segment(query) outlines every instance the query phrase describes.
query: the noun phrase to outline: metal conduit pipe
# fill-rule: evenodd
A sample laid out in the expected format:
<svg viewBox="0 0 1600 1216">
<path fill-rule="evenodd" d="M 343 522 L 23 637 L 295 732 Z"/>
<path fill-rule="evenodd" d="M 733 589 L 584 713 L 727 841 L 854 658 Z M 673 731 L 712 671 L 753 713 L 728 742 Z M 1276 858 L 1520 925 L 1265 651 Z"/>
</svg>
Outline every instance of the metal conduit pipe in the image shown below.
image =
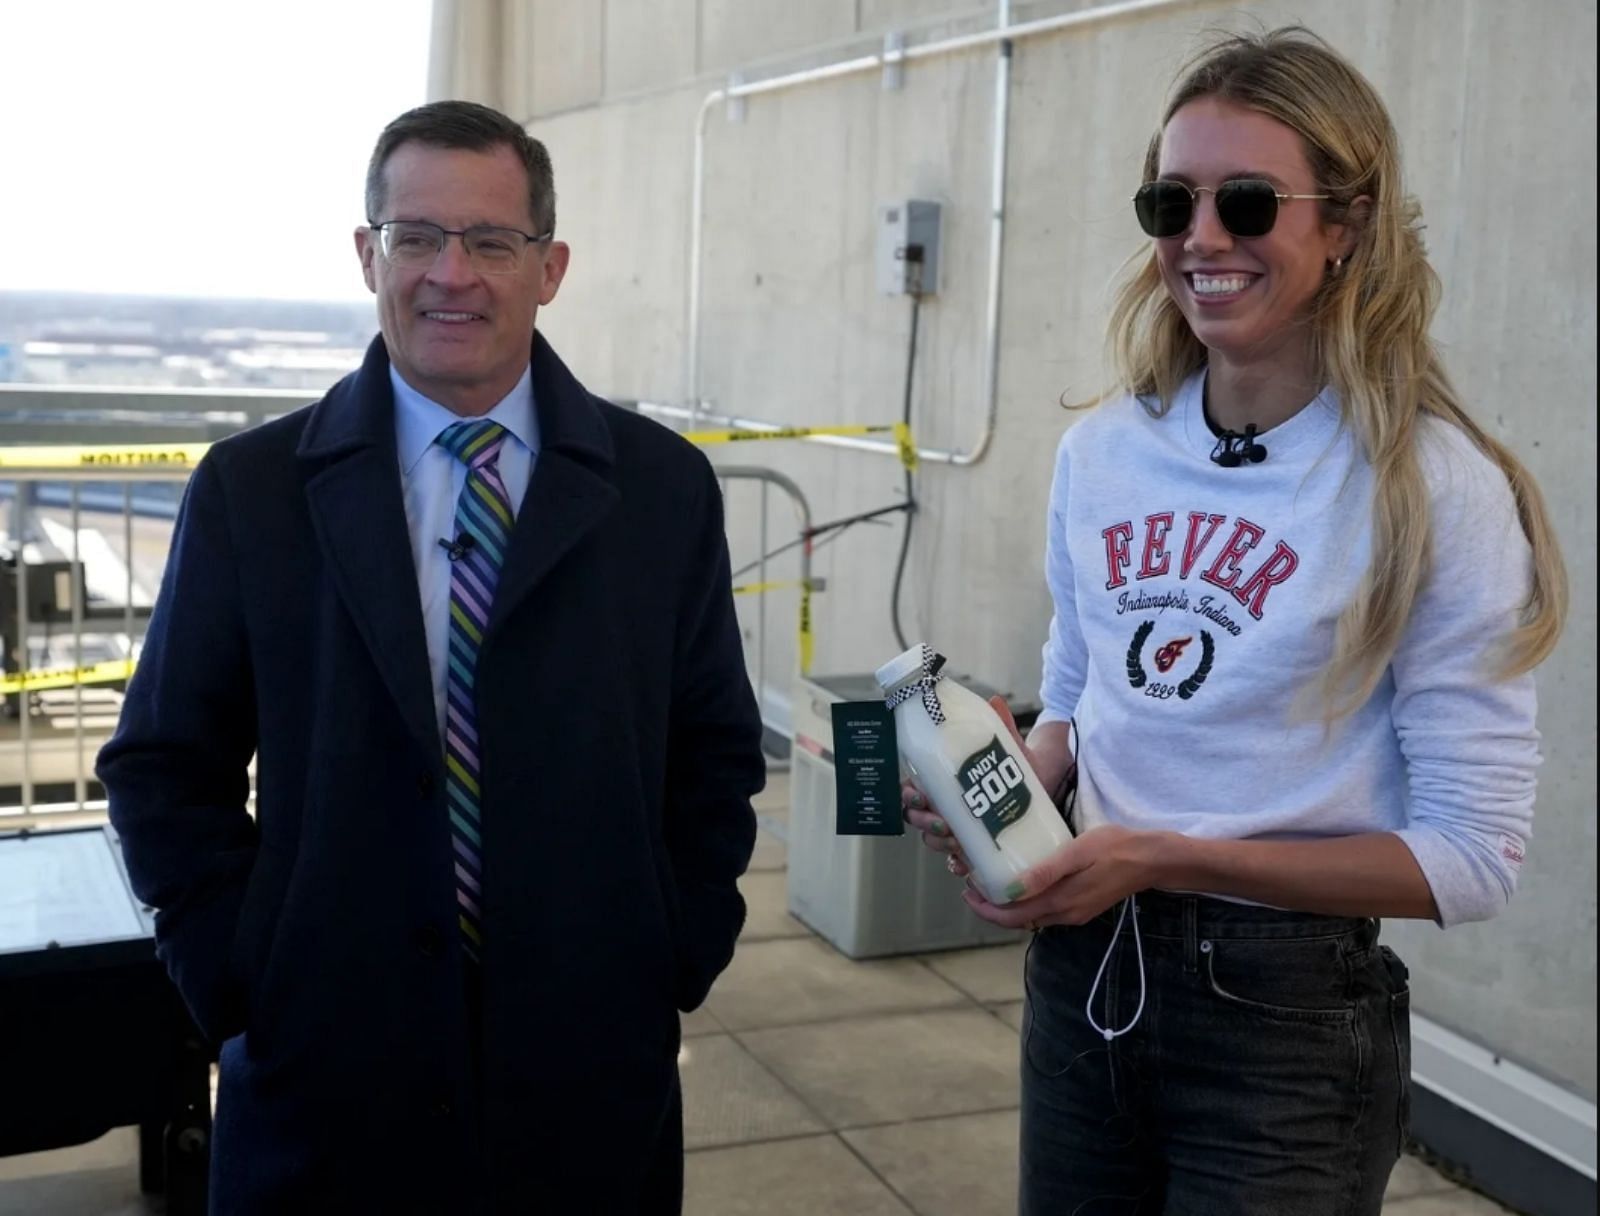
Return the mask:
<svg viewBox="0 0 1600 1216">
<path fill-rule="evenodd" d="M 951 462 L 959 466 L 976 464 L 985 456 L 991 444 L 997 423 L 1001 283 L 1006 194 L 1007 147 L 1009 135 L 1010 85 L 1013 41 L 1008 38 L 999 43 L 996 71 L 992 156 L 990 241 L 985 309 L 984 388 L 986 407 L 984 424 L 977 443 L 967 452 L 954 455 Z M 1009 25 L 1010 0 L 1001 0 L 998 25 L 1002 34 Z"/>
<path fill-rule="evenodd" d="M 687 313 L 688 406 L 679 414 L 667 414 L 668 407 L 650 405 L 651 411 L 684 418 L 693 426 L 705 421 L 751 429 L 780 429 L 794 424 L 710 414 L 702 408 L 701 369 L 702 258 L 704 211 L 706 138 L 709 115 L 718 104 L 881 69 L 887 66 L 998 45 L 990 238 L 990 261 L 985 308 L 985 422 L 977 441 L 967 450 L 931 448 L 918 449 L 921 460 L 967 467 L 981 461 L 992 442 L 998 411 L 999 318 L 1005 210 L 1006 146 L 1009 132 L 1010 50 L 1014 41 L 1192 5 L 1200 0 L 1126 0 L 1068 14 L 1014 25 L 1009 24 L 1010 0 L 1001 0 L 995 29 L 912 47 L 886 50 L 764 80 L 715 89 L 704 98 L 697 114 L 694 138 Z M 805 441 L 897 456 L 898 448 L 891 442 L 852 437 L 814 436 Z"/>
</svg>

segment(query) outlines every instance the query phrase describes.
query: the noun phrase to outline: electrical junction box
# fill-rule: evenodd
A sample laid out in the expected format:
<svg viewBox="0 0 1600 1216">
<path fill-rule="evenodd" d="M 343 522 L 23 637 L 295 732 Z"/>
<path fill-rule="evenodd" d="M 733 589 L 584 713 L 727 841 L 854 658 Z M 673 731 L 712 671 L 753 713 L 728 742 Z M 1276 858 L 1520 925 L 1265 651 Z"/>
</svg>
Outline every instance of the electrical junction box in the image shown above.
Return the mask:
<svg viewBox="0 0 1600 1216">
<path fill-rule="evenodd" d="M 878 207 L 876 255 L 877 280 L 880 293 L 887 295 L 908 295 L 917 291 L 917 264 L 906 256 L 909 246 L 921 246 L 920 295 L 936 294 L 938 285 L 942 207 L 938 202 L 923 200 L 906 200 Z"/>
</svg>

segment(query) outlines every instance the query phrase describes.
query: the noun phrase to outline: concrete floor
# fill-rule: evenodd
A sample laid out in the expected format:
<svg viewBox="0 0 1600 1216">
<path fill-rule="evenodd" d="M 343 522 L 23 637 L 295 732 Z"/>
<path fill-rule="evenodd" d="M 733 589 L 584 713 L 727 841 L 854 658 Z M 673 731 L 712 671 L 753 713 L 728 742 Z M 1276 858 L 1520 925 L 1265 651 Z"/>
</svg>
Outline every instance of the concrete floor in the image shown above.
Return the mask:
<svg viewBox="0 0 1600 1216">
<path fill-rule="evenodd" d="M 850 962 L 786 911 L 787 779 L 778 776 L 756 806 L 764 825 L 752 869 L 743 884 L 751 912 L 738 954 L 704 1008 L 686 1019 L 683 1053 L 688 1216 L 1008 1216 L 1015 1211 L 1021 944 L 870 962 Z M 124 1128 L 78 1149 L 0 1160 L 0 1216 L 140 1216 L 160 1210 L 137 1195 L 134 1132 Z M 1459 1188 L 1415 1158 L 1405 1158 L 1391 1180 L 1385 1216 L 1491 1216 L 1505 1209 Z"/>
</svg>

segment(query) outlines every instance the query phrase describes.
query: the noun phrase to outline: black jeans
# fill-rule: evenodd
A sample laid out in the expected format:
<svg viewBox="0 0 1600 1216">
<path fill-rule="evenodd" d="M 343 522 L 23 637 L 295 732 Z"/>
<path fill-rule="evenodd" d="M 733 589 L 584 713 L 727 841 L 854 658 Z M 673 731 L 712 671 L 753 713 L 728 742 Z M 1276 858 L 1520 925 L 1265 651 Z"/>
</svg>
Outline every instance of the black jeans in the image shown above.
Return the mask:
<svg viewBox="0 0 1600 1216">
<path fill-rule="evenodd" d="M 1403 963 L 1378 941 L 1378 922 L 1289 913 L 1208 899 L 1146 892 L 1137 898 L 1146 990 L 1142 1015 L 1132 1031 L 1108 1044 L 1086 1018 L 1085 1005 L 1117 925 L 1115 908 L 1084 927 L 1050 927 L 1035 935 L 1026 962 L 1027 1005 L 1023 1032 L 1020 1213 L 1033 1216 L 1376 1216 L 1407 1130 L 1410 1076 L 1409 995 Z M 1102 1027 L 1124 1027 L 1139 1003 L 1139 963 L 1130 914 L 1116 941 L 1095 1001 L 1094 1018 Z"/>
</svg>

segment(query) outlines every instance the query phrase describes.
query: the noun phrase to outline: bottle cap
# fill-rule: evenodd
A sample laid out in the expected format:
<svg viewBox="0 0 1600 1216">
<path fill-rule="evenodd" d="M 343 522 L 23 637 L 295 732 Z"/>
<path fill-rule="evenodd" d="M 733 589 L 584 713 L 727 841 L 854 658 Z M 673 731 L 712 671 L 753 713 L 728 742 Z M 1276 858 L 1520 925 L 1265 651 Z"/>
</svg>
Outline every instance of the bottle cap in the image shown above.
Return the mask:
<svg viewBox="0 0 1600 1216">
<path fill-rule="evenodd" d="M 933 653 L 921 644 L 917 644 L 882 666 L 875 672 L 875 678 L 880 687 L 886 692 L 909 679 L 919 676 L 924 673 L 924 656 Z"/>
</svg>

